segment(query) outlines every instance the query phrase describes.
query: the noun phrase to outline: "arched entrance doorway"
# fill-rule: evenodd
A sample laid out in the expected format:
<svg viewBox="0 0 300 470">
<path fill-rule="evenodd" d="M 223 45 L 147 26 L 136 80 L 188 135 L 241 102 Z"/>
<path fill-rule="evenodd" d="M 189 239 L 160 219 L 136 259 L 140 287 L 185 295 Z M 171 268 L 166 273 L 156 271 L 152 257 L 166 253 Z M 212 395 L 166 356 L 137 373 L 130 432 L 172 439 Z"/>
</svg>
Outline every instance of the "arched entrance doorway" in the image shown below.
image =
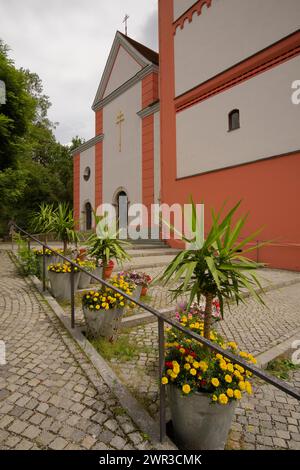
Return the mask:
<svg viewBox="0 0 300 470">
<path fill-rule="evenodd" d="M 85 219 L 86 231 L 88 231 L 92 229 L 92 207 L 90 203 L 88 201 L 85 205 Z"/>
<path fill-rule="evenodd" d="M 122 239 L 127 238 L 128 232 L 128 198 L 127 193 L 123 190 L 122 190 L 117 194 L 116 199 L 116 206 L 117 226 L 119 231 L 119 235 Z"/>
</svg>

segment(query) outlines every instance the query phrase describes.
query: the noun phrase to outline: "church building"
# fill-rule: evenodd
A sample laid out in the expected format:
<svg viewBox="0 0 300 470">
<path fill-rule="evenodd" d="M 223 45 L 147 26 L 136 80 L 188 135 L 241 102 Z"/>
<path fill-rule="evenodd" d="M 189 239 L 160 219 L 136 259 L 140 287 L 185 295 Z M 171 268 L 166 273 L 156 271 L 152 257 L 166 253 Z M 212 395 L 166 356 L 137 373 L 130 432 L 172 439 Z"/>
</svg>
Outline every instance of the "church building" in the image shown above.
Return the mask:
<svg viewBox="0 0 300 470">
<path fill-rule="evenodd" d="M 149 207 L 154 201 L 171 205 L 175 203 L 186 204 L 191 194 L 195 201 L 205 203 L 207 229 L 210 222 L 209 210 L 213 207 L 219 209 L 226 199 L 229 207 L 242 200 L 241 212 L 251 212 L 247 228 L 249 233 L 264 225 L 264 229 L 257 241 L 271 240 L 270 244 L 254 252 L 256 258 L 272 267 L 300 270 L 300 183 L 300 105 L 293 99 L 296 83 L 300 78 L 300 0 L 159 0 L 159 54 L 118 32 L 115 38 L 110 55 L 93 104 L 96 124 L 95 137 L 74 152 L 74 201 L 75 217 L 81 220 L 81 230 L 91 228 L 90 210 L 104 202 L 115 204 L 119 210 L 119 196 L 125 196 L 129 208 L 132 203 L 141 202 Z M 168 241 L 171 246 L 179 246 L 177 241 Z"/>
</svg>

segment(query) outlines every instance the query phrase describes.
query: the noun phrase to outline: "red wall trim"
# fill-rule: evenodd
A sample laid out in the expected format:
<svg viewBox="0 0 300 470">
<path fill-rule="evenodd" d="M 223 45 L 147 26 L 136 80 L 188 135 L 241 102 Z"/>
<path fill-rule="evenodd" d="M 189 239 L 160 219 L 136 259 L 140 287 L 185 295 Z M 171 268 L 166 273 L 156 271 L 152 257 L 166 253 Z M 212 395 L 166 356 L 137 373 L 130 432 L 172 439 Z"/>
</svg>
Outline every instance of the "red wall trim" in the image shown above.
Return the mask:
<svg viewBox="0 0 300 470">
<path fill-rule="evenodd" d="M 154 201 L 154 116 L 150 115 L 142 119 L 142 202 L 149 210 Z M 151 221 L 149 220 L 149 226 Z"/>
<path fill-rule="evenodd" d="M 176 31 L 179 26 L 182 30 L 184 27 L 185 21 L 189 20 L 189 23 L 191 23 L 193 18 L 194 13 L 197 13 L 198 16 L 201 15 L 203 6 L 206 5 L 208 9 L 211 6 L 212 0 L 199 0 L 193 5 L 174 22 L 173 31 L 176 35 Z"/>
<path fill-rule="evenodd" d="M 74 218 L 76 222 L 76 229 L 79 230 L 80 228 L 80 154 L 76 154 L 73 158 L 73 204 Z"/>
<path fill-rule="evenodd" d="M 157 73 L 153 72 L 148 75 L 142 80 L 142 109 L 143 109 L 149 106 L 154 102 L 158 100 L 159 96 L 158 75 Z"/>
<path fill-rule="evenodd" d="M 300 33 L 299 31 L 285 38 L 236 65 L 209 80 L 175 99 L 175 103 L 176 111 L 178 112 L 230 88 L 272 68 L 300 54 Z"/>
<path fill-rule="evenodd" d="M 95 147 L 95 211 L 102 204 L 103 192 L 103 142 L 98 142 Z M 96 135 L 103 134 L 103 109 L 96 111 Z"/>
</svg>

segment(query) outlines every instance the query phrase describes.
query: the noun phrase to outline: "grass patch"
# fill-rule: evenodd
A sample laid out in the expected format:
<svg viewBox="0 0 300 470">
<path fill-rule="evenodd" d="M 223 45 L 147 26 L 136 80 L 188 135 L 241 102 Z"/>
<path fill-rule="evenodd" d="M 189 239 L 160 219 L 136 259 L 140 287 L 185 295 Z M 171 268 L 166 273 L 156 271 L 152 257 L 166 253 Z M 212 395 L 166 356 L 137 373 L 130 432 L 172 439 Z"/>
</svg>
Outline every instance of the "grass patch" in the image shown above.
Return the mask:
<svg viewBox="0 0 300 470">
<path fill-rule="evenodd" d="M 122 362 L 126 362 L 131 360 L 135 357 L 140 353 L 141 349 L 134 345 L 130 342 L 128 336 L 121 336 L 115 343 L 111 343 L 104 339 L 91 340 L 91 342 L 94 347 L 105 359 L 109 360 L 116 359 Z"/>
<path fill-rule="evenodd" d="M 288 359 L 283 358 L 279 358 L 274 360 L 269 363 L 267 367 L 267 371 L 278 378 L 285 380 L 288 380 L 290 377 L 290 373 L 294 370 L 296 370 L 300 368 L 300 366 L 295 364 Z"/>
</svg>

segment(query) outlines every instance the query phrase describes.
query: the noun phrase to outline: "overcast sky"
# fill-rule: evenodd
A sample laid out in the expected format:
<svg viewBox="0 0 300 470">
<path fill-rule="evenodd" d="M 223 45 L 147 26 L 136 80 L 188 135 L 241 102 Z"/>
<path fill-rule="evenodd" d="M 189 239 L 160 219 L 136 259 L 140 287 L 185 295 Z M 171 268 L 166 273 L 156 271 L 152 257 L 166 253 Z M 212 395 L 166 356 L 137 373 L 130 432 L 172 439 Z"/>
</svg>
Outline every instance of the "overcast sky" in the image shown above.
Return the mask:
<svg viewBox="0 0 300 470">
<path fill-rule="evenodd" d="M 157 51 L 157 0 L 0 0 L 0 36 L 11 48 L 11 55 L 18 67 L 28 68 L 39 75 L 43 82 L 45 94 L 49 95 L 52 106 L 50 113 L 51 120 L 59 123 L 55 134 L 61 143 L 66 144 L 76 135 L 88 139 L 94 136 L 94 117 L 91 107 L 117 29 L 124 31 L 123 18 L 127 12 L 130 16 L 128 23 L 128 35 Z"/>
</svg>

